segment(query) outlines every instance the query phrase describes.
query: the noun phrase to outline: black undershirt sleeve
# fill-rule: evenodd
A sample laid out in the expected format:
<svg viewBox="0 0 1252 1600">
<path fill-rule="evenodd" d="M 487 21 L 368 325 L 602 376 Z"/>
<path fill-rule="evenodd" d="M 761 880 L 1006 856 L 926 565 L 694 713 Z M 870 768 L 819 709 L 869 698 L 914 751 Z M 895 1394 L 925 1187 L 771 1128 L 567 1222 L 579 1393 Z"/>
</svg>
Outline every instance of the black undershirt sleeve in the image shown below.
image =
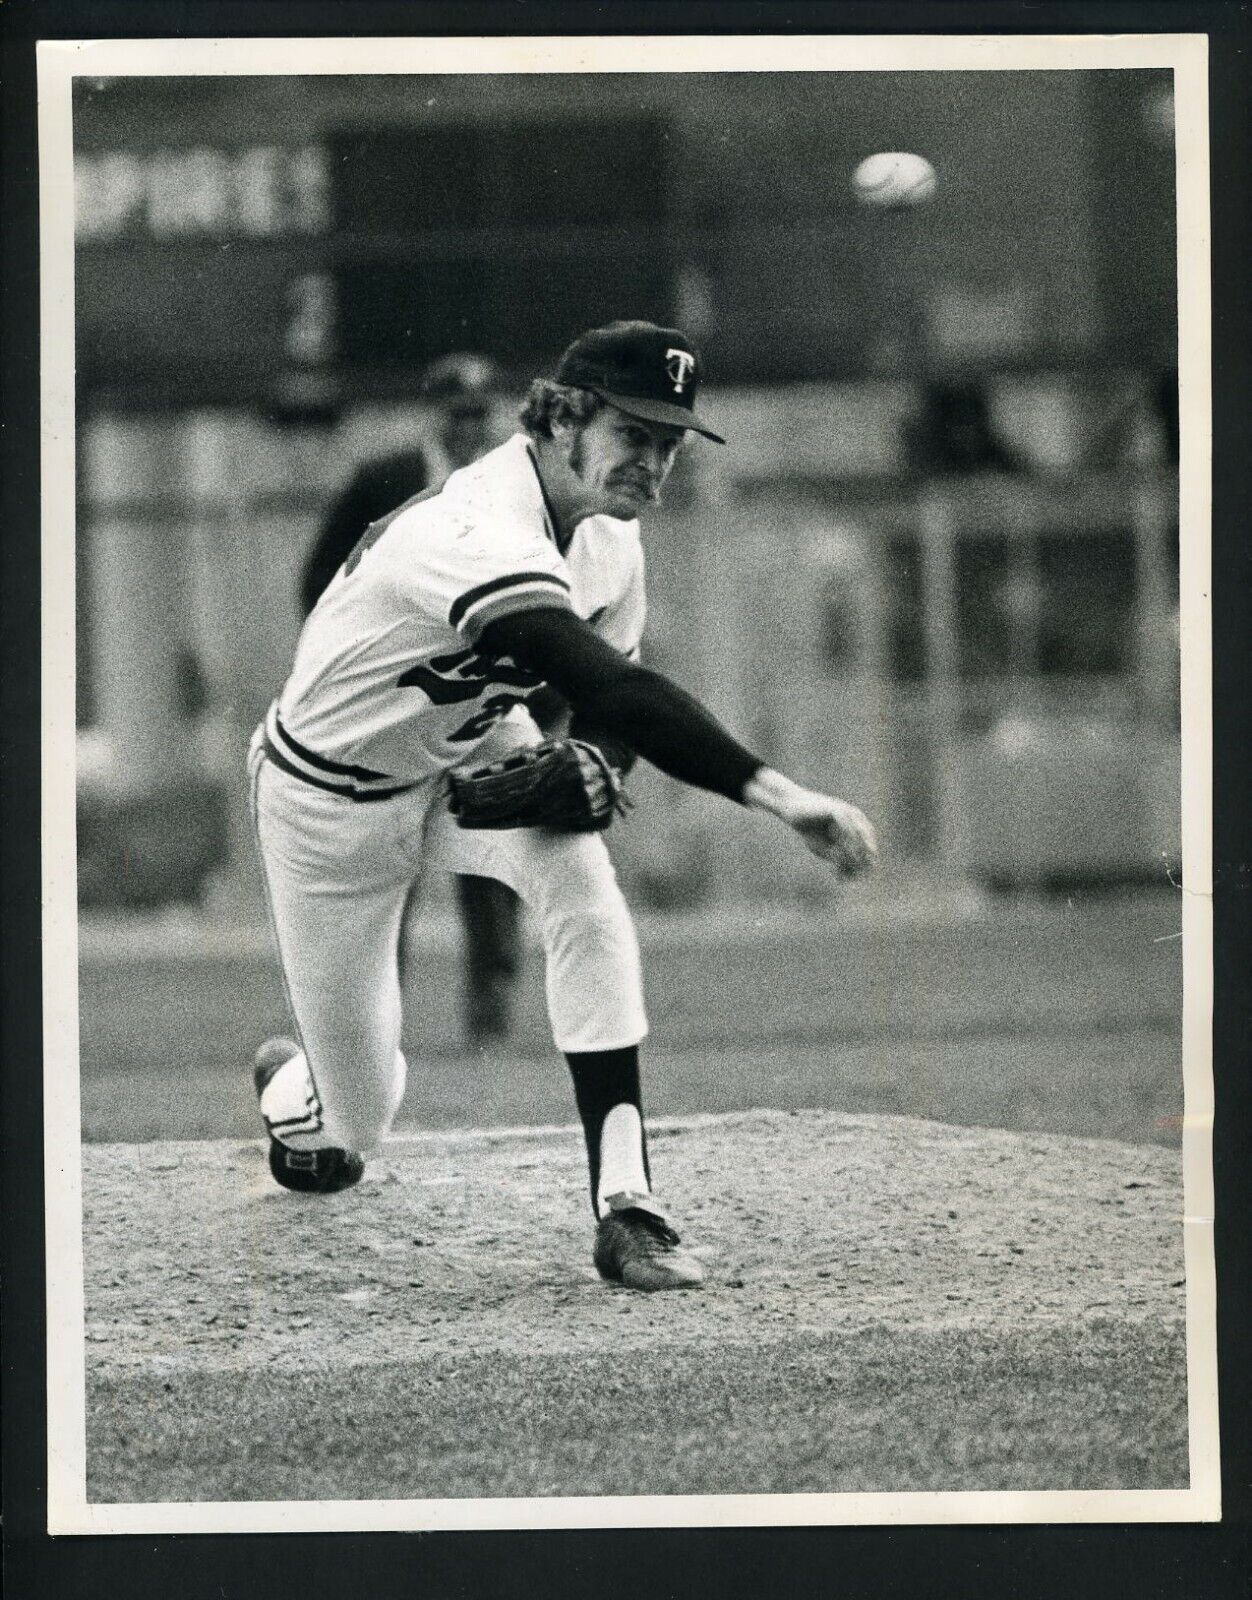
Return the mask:
<svg viewBox="0 0 1252 1600">
<path fill-rule="evenodd" d="M 763 764 L 735 740 L 700 702 L 657 672 L 629 661 L 572 612 L 554 607 L 514 613 L 487 624 L 478 641 L 480 652 L 507 658 L 538 674 L 569 702 L 576 726 L 594 727 L 632 749 L 672 777 L 742 802 L 744 787 Z"/>
<path fill-rule="evenodd" d="M 630 772 L 637 759 L 637 752 L 621 739 L 610 734 L 602 727 L 584 716 L 574 715 L 570 720 L 568 731 L 569 737 L 596 745 L 609 762 L 624 776 Z"/>
</svg>

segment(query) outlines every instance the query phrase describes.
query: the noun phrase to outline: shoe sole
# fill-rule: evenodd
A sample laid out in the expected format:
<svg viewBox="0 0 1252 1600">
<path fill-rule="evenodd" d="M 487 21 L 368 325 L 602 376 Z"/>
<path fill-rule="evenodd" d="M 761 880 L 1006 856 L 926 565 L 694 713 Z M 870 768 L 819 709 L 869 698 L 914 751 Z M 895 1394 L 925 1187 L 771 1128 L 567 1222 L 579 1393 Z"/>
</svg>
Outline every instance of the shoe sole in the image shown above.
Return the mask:
<svg viewBox="0 0 1252 1600">
<path fill-rule="evenodd" d="M 629 1268 L 625 1269 L 620 1280 L 623 1287 L 645 1293 L 697 1288 L 704 1283 L 704 1272 L 695 1266 L 683 1269 L 676 1270 Z"/>
<path fill-rule="evenodd" d="M 705 1280 L 703 1268 L 693 1258 L 685 1258 L 681 1265 L 666 1267 L 656 1264 L 630 1263 L 620 1273 L 607 1269 L 598 1262 L 593 1263 L 602 1280 L 634 1291 L 647 1293 L 701 1287 Z"/>
</svg>

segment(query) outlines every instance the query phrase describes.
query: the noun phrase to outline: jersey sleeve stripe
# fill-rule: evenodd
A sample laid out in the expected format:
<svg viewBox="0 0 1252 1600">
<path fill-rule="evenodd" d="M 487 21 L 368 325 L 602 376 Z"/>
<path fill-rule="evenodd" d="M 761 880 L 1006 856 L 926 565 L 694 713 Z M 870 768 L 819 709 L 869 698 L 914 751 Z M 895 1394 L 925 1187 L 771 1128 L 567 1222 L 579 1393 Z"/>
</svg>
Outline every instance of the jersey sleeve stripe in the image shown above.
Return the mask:
<svg viewBox="0 0 1252 1600">
<path fill-rule="evenodd" d="M 502 617 L 534 609 L 554 609 L 573 610 L 572 603 L 549 585 L 526 591 L 511 590 L 498 597 L 491 597 L 474 610 L 462 623 L 461 633 L 476 643 L 485 627 Z"/>
<path fill-rule="evenodd" d="M 452 603 L 449 613 L 449 622 L 455 628 L 461 629 L 465 619 L 484 602 L 503 591 L 526 590 L 536 585 L 554 588 L 568 594 L 569 586 L 563 579 L 553 574 L 532 571 L 516 573 L 496 578 L 465 592 Z"/>
</svg>

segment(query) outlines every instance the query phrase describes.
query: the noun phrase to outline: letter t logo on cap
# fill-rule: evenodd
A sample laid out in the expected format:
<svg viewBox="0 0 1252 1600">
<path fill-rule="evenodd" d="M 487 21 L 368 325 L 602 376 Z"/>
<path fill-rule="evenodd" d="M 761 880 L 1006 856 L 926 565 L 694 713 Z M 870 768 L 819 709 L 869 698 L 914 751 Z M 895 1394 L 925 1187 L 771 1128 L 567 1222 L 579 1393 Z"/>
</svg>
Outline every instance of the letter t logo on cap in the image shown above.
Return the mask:
<svg viewBox="0 0 1252 1600">
<path fill-rule="evenodd" d="M 666 352 L 666 367 L 673 384 L 675 393 L 681 393 L 695 366 L 695 357 L 688 351 L 670 347 Z"/>
</svg>

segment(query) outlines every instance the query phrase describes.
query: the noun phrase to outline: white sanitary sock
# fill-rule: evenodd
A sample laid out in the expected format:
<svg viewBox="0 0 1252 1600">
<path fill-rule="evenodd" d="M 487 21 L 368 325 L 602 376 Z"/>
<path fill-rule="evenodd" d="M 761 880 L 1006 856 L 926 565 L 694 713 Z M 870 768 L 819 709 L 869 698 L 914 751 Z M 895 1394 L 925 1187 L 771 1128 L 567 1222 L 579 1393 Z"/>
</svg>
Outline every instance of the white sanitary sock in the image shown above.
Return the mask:
<svg viewBox="0 0 1252 1600">
<path fill-rule="evenodd" d="M 313 1087 L 305 1056 L 302 1051 L 287 1060 L 273 1075 L 260 1096 L 260 1107 L 263 1119 L 274 1137 L 296 1149 L 311 1149 L 326 1146 L 329 1142 L 323 1131 L 322 1109 Z"/>
<path fill-rule="evenodd" d="M 604 1215 L 608 1197 L 624 1193 L 646 1195 L 650 1191 L 643 1160 L 643 1132 L 639 1111 L 634 1105 L 624 1102 L 613 1107 L 603 1122 L 600 1138 L 601 1161 L 597 1197 L 597 1210 Z"/>
</svg>

